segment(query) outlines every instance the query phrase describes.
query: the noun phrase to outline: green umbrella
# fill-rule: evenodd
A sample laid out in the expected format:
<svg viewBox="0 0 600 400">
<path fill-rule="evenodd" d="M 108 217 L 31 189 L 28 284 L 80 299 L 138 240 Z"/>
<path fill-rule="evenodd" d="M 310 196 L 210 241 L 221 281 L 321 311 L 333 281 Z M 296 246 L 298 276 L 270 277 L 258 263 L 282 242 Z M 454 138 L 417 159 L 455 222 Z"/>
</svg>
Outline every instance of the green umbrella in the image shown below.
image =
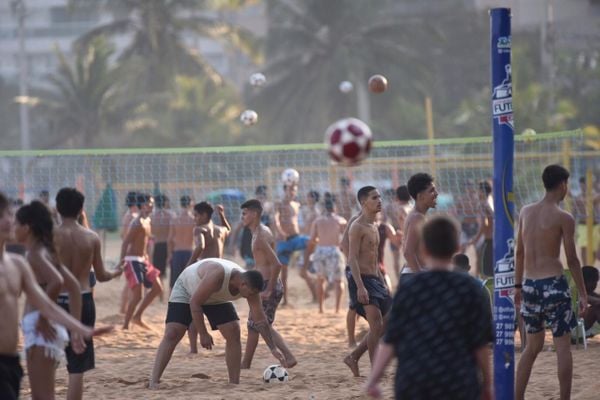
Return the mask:
<svg viewBox="0 0 600 400">
<path fill-rule="evenodd" d="M 95 229 L 113 232 L 117 230 L 119 226 L 117 211 L 117 205 L 115 193 L 110 184 L 107 184 L 97 205 L 93 218 L 93 225 Z"/>
</svg>

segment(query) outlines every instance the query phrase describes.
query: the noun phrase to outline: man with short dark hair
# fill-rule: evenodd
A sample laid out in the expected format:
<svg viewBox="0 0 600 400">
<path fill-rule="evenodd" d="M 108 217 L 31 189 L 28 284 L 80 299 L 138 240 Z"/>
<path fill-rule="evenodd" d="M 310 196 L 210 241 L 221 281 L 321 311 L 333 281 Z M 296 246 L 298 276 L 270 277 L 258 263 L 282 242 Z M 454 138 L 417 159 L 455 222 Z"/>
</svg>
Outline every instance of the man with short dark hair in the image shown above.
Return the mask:
<svg viewBox="0 0 600 400">
<path fill-rule="evenodd" d="M 274 224 L 278 238 L 276 246 L 276 252 L 278 258 L 282 264 L 281 277 L 284 289 L 283 305 L 287 304 L 287 284 L 288 268 L 292 254 L 296 251 L 300 250 L 305 251 L 309 240 L 308 236 L 300 234 L 298 219 L 300 207 L 300 203 L 296 201 L 296 197 L 298 188 L 296 184 L 284 185 L 284 197 L 281 202 L 277 203 L 275 206 Z M 316 293 L 314 285 L 314 279 L 307 275 L 302 276 L 312 294 L 313 299 L 316 300 Z"/>
<path fill-rule="evenodd" d="M 587 306 L 587 296 L 575 243 L 575 221 L 572 215 L 559 207 L 568 192 L 569 171 L 559 165 L 549 165 L 543 170 L 542 179 L 546 192 L 540 201 L 523 207 L 520 213 L 516 247 L 515 282 L 515 308 L 521 311 L 526 327 L 526 344 L 517 367 L 515 391 L 515 399 L 523 400 L 533 365 L 544 344 L 546 326 L 551 327 L 558 364 L 558 374 L 561 400 L 570 398 L 572 379 L 571 331 L 577 324 L 572 308 L 569 284 L 563 273 L 563 266 L 560 260 L 560 248 L 563 243 L 568 265 L 579 293 L 579 313 L 583 314 Z"/>
<path fill-rule="evenodd" d="M 398 360 L 395 377 L 395 399 L 491 399 L 493 393 L 491 367 L 489 359 L 489 345 L 493 340 L 493 328 L 490 308 L 480 284 L 467 274 L 452 272 L 452 257 L 459 248 L 459 234 L 456 222 L 446 217 L 435 217 L 423 225 L 421 241 L 424 248 L 424 262 L 427 270 L 416 275 L 402 285 L 395 297 L 387 329 L 378 349 L 371 373 L 365 387 L 367 393 L 374 397 L 380 397 L 381 393 L 378 384 L 386 367 L 395 356 Z M 437 339 L 431 327 L 444 327 L 443 339 Z"/>
<path fill-rule="evenodd" d="M 407 184 L 408 191 L 415 202 L 414 208 L 407 216 L 404 228 L 405 235 L 403 245 L 403 253 L 405 260 L 405 265 L 401 272 L 401 276 L 419 273 L 423 269 L 424 264 L 420 254 L 420 230 L 426 219 L 427 211 L 431 208 L 435 208 L 438 193 L 434 183 L 434 178 L 430 175 L 426 173 L 417 173 L 410 178 Z"/>
<path fill-rule="evenodd" d="M 90 285 L 90 272 L 93 267 L 95 278 L 102 283 L 119 276 L 123 271 L 121 265 L 113 272 L 106 271 L 102 257 L 101 241 L 97 233 L 76 222 L 82 213 L 85 199 L 83 194 L 74 188 L 61 188 L 57 194 L 56 199 L 56 205 L 62 221 L 61 225 L 54 230 L 54 238 L 57 252 L 62 264 L 73 274 L 78 281 L 81 289 L 82 306 L 81 321 L 86 326 L 94 327 L 96 315 L 95 303 Z M 95 368 L 94 342 L 90 338 L 86 343 L 85 351 L 81 354 L 77 354 L 70 345 L 66 348 L 67 364 L 67 369 L 69 373 L 67 399 L 72 400 L 81 399 L 83 395 L 83 376 L 85 372 Z M 69 312 L 70 306 L 68 293 L 61 293 L 58 299 L 58 304 Z"/>
<path fill-rule="evenodd" d="M 376 223 L 377 214 L 381 212 L 382 206 L 381 196 L 378 190 L 372 186 L 365 186 L 358 191 L 357 198 L 361 208 L 360 216 L 350 225 L 349 238 L 349 251 L 348 260 L 351 270 L 351 274 L 348 279 L 348 289 L 351 306 L 361 316 L 366 319 L 369 325 L 369 332 L 357 347 L 348 355 L 344 359 L 345 364 L 350 368 L 354 376 L 359 376 L 359 370 L 358 361 L 367 349 L 372 363 L 377 344 L 383 334 L 385 318 L 390 309 L 392 300 L 384 279 L 380 271 L 378 260 L 379 233 Z"/>
<path fill-rule="evenodd" d="M 188 265 L 193 263 L 200 259 L 209 258 L 222 258 L 224 250 L 224 243 L 231 229 L 224 212 L 224 207 L 220 204 L 215 207 L 221 220 L 221 225 L 215 225 L 212 221 L 212 217 L 214 210 L 211 204 L 203 201 L 194 205 L 194 217 L 196 224 L 196 246 L 190 259 Z"/>
<path fill-rule="evenodd" d="M 208 319 L 212 330 L 219 330 L 225 340 L 225 357 L 230 383 L 238 384 L 240 376 L 241 352 L 241 344 L 239 319 L 232 301 L 244 297 L 255 320 L 254 326 L 263 337 L 273 355 L 283 366 L 287 366 L 286 360 L 277 349 L 274 343 L 269 325 L 262 307 L 260 295 L 264 282 L 261 274 L 257 271 L 245 271 L 235 263 L 224 259 L 208 258 L 197 262 L 186 268 L 176 281 L 170 296 L 166 320 L 165 331 L 157 352 L 148 388 L 157 389 L 161 376 L 169 361 L 175 348 L 192 322 L 199 333 L 202 347 L 211 351 L 214 342 L 205 325 L 204 316 Z"/>
<path fill-rule="evenodd" d="M 296 365 L 296 360 L 282 337 L 273 326 L 276 311 L 283 295 L 283 287 L 280 277 L 281 265 L 274 250 L 275 240 L 269 228 L 261 223 L 262 205 L 257 199 L 251 199 L 241 205 L 242 214 L 241 222 L 252 231 L 252 240 L 251 247 L 255 264 L 255 270 L 259 272 L 265 281 L 261 291 L 262 307 L 270 326 L 275 344 L 285 357 L 289 367 Z M 251 313 L 248 318 L 248 335 L 244 357 L 242 363 L 242 368 L 246 369 L 250 368 L 254 353 L 258 344 L 259 332 L 255 327 L 255 318 Z"/>
<path fill-rule="evenodd" d="M 123 329 L 128 329 L 130 321 L 145 329 L 149 328 L 142 320 L 142 314 L 155 298 L 161 294 L 163 290 L 160 278 L 160 271 L 153 267 L 149 260 L 147 251 L 148 241 L 151 235 L 151 225 L 150 218 L 154 205 L 154 198 L 148 194 L 138 193 L 137 198 L 137 204 L 141 214 L 132 221 L 130 228 L 122 244 L 120 259 L 124 266 L 128 286 L 131 292 L 124 320 Z M 142 283 L 145 288 L 150 289 L 144 296 L 142 301 Z"/>
</svg>

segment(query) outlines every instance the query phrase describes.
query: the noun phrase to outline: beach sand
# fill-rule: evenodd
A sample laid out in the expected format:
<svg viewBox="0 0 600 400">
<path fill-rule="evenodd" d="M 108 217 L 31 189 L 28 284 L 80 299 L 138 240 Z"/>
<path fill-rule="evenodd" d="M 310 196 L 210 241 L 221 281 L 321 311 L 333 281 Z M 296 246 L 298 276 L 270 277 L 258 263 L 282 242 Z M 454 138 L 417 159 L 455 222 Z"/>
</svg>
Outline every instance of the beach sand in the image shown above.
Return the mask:
<svg viewBox="0 0 600 400">
<path fill-rule="evenodd" d="M 84 399 L 283 399 L 366 399 L 361 390 L 369 371 L 368 355 L 360 361 L 361 377 L 355 378 L 341 360 L 348 351 L 345 324 L 345 309 L 338 314 L 334 313 L 333 297 L 327 300 L 325 314 L 318 314 L 317 305 L 310 302 L 309 291 L 294 269 L 290 274 L 290 306 L 278 310 L 275 325 L 297 357 L 299 365 L 289 370 L 290 378 L 288 383 L 266 384 L 262 382 L 263 369 L 276 362 L 261 339 L 251 370 L 242 370 L 240 385 L 228 385 L 224 354 L 224 340 L 217 331 L 212 333 L 216 346 L 210 351 L 200 349 L 198 355 L 190 355 L 187 337 L 178 346 L 162 377 L 160 389 L 153 391 L 146 388 L 157 348 L 163 333 L 167 302 L 155 301 L 145 313 L 145 321 L 152 329 L 147 331 L 136 327 L 129 331 L 121 330 L 123 316 L 118 314 L 120 292 L 124 282 L 123 278 L 96 286 L 97 325 L 115 325 L 116 329 L 112 334 L 95 339 L 96 369 L 85 374 Z M 595 400 L 600 398 L 600 383 L 597 366 L 600 355 L 600 338 L 591 338 L 587 350 L 573 348 L 574 370 L 572 399 Z M 556 355 L 551 349 L 551 336 L 547 335 L 545 348 L 535 363 L 526 398 L 533 400 L 558 399 L 558 382 L 556 374 Z M 57 398 L 65 398 L 68 378 L 65 365 L 61 365 L 57 370 L 56 391 Z M 395 365 L 389 367 L 382 384 L 385 399 L 393 398 L 393 381 Z M 248 307 L 243 299 L 235 303 L 241 320 L 243 347 L 245 343 Z M 106 260 L 115 260 L 119 243 L 108 243 Z M 26 375 L 22 383 L 21 397 L 25 399 L 30 397 L 29 383 Z M 364 321 L 358 321 L 357 332 L 365 331 L 367 325 Z"/>
</svg>

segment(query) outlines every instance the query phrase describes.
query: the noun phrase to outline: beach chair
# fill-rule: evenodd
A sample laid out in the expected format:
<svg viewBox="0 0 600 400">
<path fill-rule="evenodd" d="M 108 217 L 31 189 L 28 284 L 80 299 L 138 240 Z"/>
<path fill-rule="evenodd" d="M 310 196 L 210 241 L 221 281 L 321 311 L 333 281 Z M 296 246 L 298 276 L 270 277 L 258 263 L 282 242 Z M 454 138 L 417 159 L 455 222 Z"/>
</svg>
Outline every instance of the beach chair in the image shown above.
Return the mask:
<svg viewBox="0 0 600 400">
<path fill-rule="evenodd" d="M 584 320 L 579 316 L 578 307 L 579 294 L 575 283 L 573 279 L 572 274 L 570 270 L 566 269 L 564 273 L 568 281 L 569 287 L 571 293 L 572 303 L 572 308 L 577 320 L 577 325 L 574 329 L 575 342 L 577 350 L 579 348 L 580 340 L 580 336 L 585 351 L 587 348 L 587 341 Z"/>
</svg>

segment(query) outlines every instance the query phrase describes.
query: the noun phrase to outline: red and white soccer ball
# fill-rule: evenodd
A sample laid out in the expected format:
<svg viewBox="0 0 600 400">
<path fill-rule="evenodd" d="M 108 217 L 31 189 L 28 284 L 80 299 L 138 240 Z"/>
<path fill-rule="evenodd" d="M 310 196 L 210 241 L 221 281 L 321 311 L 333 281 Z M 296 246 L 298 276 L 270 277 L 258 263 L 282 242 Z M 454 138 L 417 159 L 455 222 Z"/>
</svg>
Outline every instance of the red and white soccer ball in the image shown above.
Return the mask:
<svg viewBox="0 0 600 400">
<path fill-rule="evenodd" d="M 338 121 L 328 127 L 325 134 L 325 142 L 328 147 L 328 152 L 332 160 L 343 165 L 350 166 L 361 162 L 369 155 L 372 144 L 372 133 L 368 125 L 359 119 L 353 118 L 347 118 Z"/>
</svg>

